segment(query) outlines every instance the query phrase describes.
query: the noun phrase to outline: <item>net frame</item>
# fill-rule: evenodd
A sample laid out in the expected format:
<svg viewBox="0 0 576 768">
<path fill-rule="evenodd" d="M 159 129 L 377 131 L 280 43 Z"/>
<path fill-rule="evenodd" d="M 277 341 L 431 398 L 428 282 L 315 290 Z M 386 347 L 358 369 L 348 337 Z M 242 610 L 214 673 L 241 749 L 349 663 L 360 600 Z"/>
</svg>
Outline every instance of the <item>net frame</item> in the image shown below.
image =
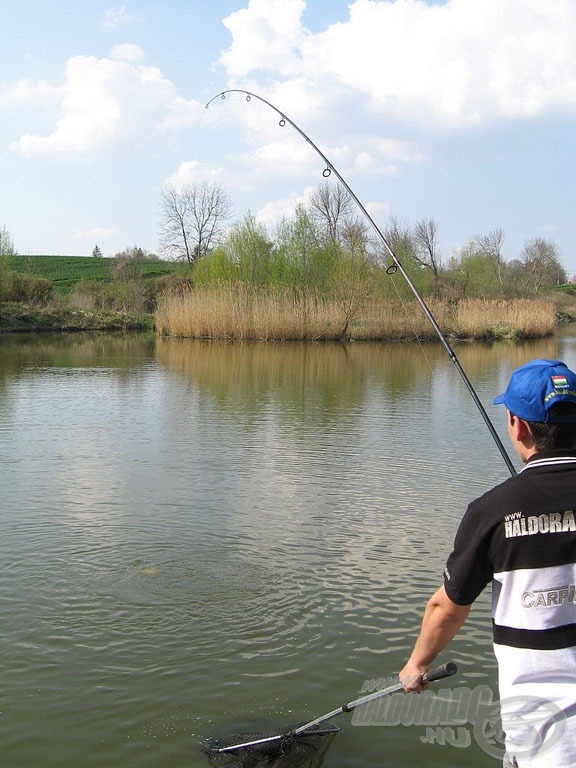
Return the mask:
<svg viewBox="0 0 576 768">
<path fill-rule="evenodd" d="M 332 740 L 340 730 L 339 726 L 328 722 L 324 722 L 299 733 L 295 732 L 299 726 L 285 729 L 282 734 L 277 731 L 246 733 L 233 733 L 221 738 L 214 738 L 202 746 L 202 750 L 206 755 L 213 766 L 233 768 L 316 768 L 321 765 L 322 760 Z M 238 750 L 232 749 L 238 743 Z"/>
</svg>

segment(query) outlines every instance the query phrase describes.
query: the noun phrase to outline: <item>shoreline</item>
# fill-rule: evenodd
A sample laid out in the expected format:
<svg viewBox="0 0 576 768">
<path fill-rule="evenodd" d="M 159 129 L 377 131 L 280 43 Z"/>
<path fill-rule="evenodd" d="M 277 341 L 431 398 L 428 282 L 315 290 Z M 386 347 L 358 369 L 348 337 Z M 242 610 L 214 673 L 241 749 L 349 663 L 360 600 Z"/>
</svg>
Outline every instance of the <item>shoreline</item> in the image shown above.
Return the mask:
<svg viewBox="0 0 576 768">
<path fill-rule="evenodd" d="M 0 334 L 53 333 L 73 333 L 89 331 L 112 332 L 145 331 L 155 331 L 154 316 L 150 314 L 137 315 L 110 311 L 89 311 L 65 307 L 34 307 L 29 305 L 13 303 L 5 303 L 0 305 Z"/>
<path fill-rule="evenodd" d="M 286 341 L 338 341 L 342 342 L 373 341 L 407 342 L 416 339 L 424 341 L 434 340 L 438 337 L 424 316 L 418 328 L 394 327 L 392 322 L 386 329 L 373 327 L 360 335 L 351 334 L 327 333 L 289 333 L 287 328 L 282 328 L 282 323 L 276 325 L 274 334 L 258 332 L 254 327 L 235 334 L 221 328 L 219 333 L 208 332 L 208 328 L 196 328 L 196 332 L 170 332 L 157 314 L 134 314 L 108 311 L 91 311 L 62 306 L 40 307 L 14 303 L 0 304 L 0 334 L 107 332 L 148 332 L 167 337 L 208 339 L 233 341 L 237 340 Z M 545 338 L 554 334 L 561 325 L 575 321 L 573 317 L 564 313 L 555 312 L 550 322 L 528 332 L 519 319 L 515 326 L 513 319 L 505 323 L 496 315 L 483 317 L 483 323 L 471 328 L 452 328 L 450 322 L 442 323 L 446 337 L 454 341 L 489 341 Z M 232 318 L 234 324 L 238 327 L 238 318 Z"/>
</svg>

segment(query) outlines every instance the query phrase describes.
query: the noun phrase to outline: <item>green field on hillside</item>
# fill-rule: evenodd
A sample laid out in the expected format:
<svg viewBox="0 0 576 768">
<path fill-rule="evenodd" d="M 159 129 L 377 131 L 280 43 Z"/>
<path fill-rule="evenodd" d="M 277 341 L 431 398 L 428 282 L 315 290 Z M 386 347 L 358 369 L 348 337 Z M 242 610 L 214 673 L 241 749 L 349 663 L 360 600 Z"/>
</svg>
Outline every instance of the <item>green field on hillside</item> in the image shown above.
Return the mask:
<svg viewBox="0 0 576 768">
<path fill-rule="evenodd" d="M 101 257 L 60 256 L 48 255 L 19 255 L 11 257 L 9 267 L 10 269 L 37 277 L 45 278 L 52 281 L 56 290 L 62 292 L 68 292 L 78 281 L 91 280 L 105 281 L 110 280 L 112 267 L 117 263 L 115 258 Z M 144 278 L 153 278 L 172 273 L 182 270 L 182 263 L 163 261 L 155 259 L 144 259 L 140 262 Z"/>
</svg>

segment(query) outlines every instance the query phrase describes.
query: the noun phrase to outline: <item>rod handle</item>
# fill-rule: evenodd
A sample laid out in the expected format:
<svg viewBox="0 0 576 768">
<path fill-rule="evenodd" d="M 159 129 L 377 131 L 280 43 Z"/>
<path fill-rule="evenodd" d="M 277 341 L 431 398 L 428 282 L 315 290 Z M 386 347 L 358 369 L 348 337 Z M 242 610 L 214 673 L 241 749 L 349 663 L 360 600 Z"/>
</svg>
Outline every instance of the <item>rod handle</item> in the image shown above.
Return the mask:
<svg viewBox="0 0 576 768">
<path fill-rule="evenodd" d="M 426 672 L 422 677 L 422 683 L 428 683 L 454 675 L 457 670 L 457 665 L 453 662 L 449 662 Z"/>
</svg>

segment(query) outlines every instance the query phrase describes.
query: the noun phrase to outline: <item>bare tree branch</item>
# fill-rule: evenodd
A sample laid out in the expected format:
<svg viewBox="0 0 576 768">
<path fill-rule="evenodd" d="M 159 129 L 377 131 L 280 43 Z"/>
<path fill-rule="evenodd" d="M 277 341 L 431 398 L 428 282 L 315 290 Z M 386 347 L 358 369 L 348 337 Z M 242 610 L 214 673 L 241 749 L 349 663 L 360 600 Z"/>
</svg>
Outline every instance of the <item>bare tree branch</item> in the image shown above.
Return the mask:
<svg viewBox="0 0 576 768">
<path fill-rule="evenodd" d="M 320 227 L 328 241 L 341 245 L 346 227 L 350 224 L 353 217 L 354 203 L 348 191 L 340 184 L 333 185 L 326 181 L 312 194 L 309 204 L 313 219 Z"/>
<path fill-rule="evenodd" d="M 556 285 L 566 282 L 566 273 L 560 264 L 557 246 L 552 242 L 540 237 L 534 237 L 525 244 L 521 254 L 522 271 L 524 276 L 524 295 L 537 294 L 544 287 L 550 288 Z"/>
<path fill-rule="evenodd" d="M 422 219 L 415 224 L 413 231 L 413 236 L 415 248 L 414 258 L 423 266 L 431 270 L 437 282 L 440 272 L 440 260 L 437 241 L 437 233 L 438 225 L 433 219 Z"/>
<path fill-rule="evenodd" d="M 500 288 L 504 293 L 504 273 L 505 263 L 503 258 L 502 249 L 505 235 L 503 229 L 498 227 L 492 230 L 487 235 L 478 235 L 473 239 L 480 251 L 491 263 L 499 283 Z"/>
<path fill-rule="evenodd" d="M 226 223 L 231 215 L 231 206 L 229 198 L 221 186 L 215 183 L 201 182 L 179 188 L 169 185 L 161 191 L 161 248 L 167 255 L 185 260 L 192 264 L 222 242 L 226 228 Z"/>
</svg>

